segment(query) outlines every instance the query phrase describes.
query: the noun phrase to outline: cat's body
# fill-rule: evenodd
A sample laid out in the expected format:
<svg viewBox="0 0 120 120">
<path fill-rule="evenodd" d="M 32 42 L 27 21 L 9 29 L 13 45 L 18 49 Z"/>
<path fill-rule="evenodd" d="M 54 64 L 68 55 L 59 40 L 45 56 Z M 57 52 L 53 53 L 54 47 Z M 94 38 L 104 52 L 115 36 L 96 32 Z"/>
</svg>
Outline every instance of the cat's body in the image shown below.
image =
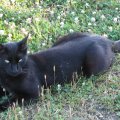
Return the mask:
<svg viewBox="0 0 120 120">
<path fill-rule="evenodd" d="M 27 51 L 26 44 L 27 38 L 19 42 L 17 42 L 13 44 L 9 44 L 9 43 L 1 46 L 0 49 L 0 58 L 2 59 L 2 63 L 0 60 L 0 80 L 1 86 L 14 95 L 8 103 L 8 101 L 6 101 L 2 104 L 0 104 L 0 109 L 3 111 L 4 107 L 8 107 L 10 101 L 10 103 L 11 103 L 17 99 L 22 99 L 23 97 L 26 101 L 38 97 L 41 90 L 41 86 L 43 86 L 47 87 L 56 83 L 64 84 L 62 83 L 72 81 L 72 77 L 75 72 L 77 72 L 79 76 L 82 72 L 84 76 L 88 76 L 88 77 L 93 74 L 95 75 L 99 73 L 103 72 L 108 69 L 111 65 L 114 58 L 114 52 L 112 49 L 114 44 L 115 47 L 115 43 L 111 41 L 100 36 L 92 36 L 88 34 L 84 35 L 81 38 L 82 33 L 73 33 L 72 35 L 68 35 L 59 40 L 59 42 L 56 42 L 54 46 L 44 51 L 43 51 L 29 55 L 27 55 Z M 3 48 L 8 46 L 12 48 L 10 49 L 9 50 L 7 54 L 6 54 Z M 13 61 L 5 60 L 8 58 L 8 54 L 10 58 L 12 56 Z M 5 66 L 10 64 L 12 64 L 6 70 Z M 17 58 L 17 62 L 15 62 L 16 57 Z M 10 54 L 10 50 L 12 54 Z M 9 71 L 7 70 L 10 69 Z M 2 91 L 1 94 L 2 96 Z"/>
</svg>

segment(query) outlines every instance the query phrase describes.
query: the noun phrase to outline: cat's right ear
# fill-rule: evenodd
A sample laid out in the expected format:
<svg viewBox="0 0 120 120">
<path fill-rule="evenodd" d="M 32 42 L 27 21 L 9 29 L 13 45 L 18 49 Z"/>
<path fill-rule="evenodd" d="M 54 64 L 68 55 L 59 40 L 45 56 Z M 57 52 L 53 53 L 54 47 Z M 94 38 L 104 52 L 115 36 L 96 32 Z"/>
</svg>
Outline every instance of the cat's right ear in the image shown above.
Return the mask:
<svg viewBox="0 0 120 120">
<path fill-rule="evenodd" d="M 0 44 L 0 53 L 3 53 L 4 51 L 4 45 L 2 44 Z"/>
<path fill-rule="evenodd" d="M 29 33 L 26 37 L 19 42 L 18 43 L 20 49 L 23 50 L 27 49 L 27 42 L 29 35 Z"/>
</svg>

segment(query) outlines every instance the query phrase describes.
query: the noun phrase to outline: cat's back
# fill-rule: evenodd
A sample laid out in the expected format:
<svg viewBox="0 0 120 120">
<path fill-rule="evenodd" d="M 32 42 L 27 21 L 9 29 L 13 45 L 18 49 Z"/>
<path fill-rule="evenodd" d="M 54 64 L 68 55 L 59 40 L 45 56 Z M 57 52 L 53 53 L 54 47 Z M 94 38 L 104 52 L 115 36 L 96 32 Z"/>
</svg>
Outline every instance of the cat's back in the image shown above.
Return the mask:
<svg viewBox="0 0 120 120">
<path fill-rule="evenodd" d="M 78 45 L 81 46 L 81 45 L 84 46 L 94 43 L 98 44 L 102 46 L 104 46 L 106 44 L 113 44 L 111 43 L 113 42 L 108 39 L 102 36 L 94 34 L 89 33 L 85 33 L 75 32 L 73 33 L 71 33 L 61 37 L 57 39 L 57 40 L 53 45 L 53 47 L 59 46 L 63 46 L 66 45 L 66 47 L 71 45 L 72 44 L 76 46 Z"/>
<path fill-rule="evenodd" d="M 56 58 L 58 56 L 63 56 L 68 55 L 66 56 L 71 55 L 69 56 L 75 55 L 73 56 L 78 55 L 76 56 L 83 54 L 84 54 L 85 50 L 86 52 L 89 47 L 92 47 L 93 44 L 97 45 L 103 48 L 104 50 L 111 49 L 112 45 L 113 42 L 110 40 L 102 36 L 97 35 L 93 34 L 81 33 L 74 33 L 70 34 L 69 36 L 69 34 L 66 36 L 62 36 L 64 37 L 59 40 L 61 41 L 57 41 L 53 46 L 54 47 L 49 48 L 49 49 L 38 52 L 33 55 L 36 56 L 46 56 L 46 57 L 50 55 L 50 56 L 54 56 L 55 54 Z"/>
<path fill-rule="evenodd" d="M 79 38 L 83 38 L 91 35 L 89 33 L 85 33 L 75 32 L 73 33 L 71 33 L 58 38 L 57 37 L 57 41 L 52 45 L 55 46 L 66 43 L 66 42 L 70 42 L 71 41 Z"/>
<path fill-rule="evenodd" d="M 32 57 L 33 58 L 39 63 L 39 61 L 41 61 L 40 63 L 45 63 L 45 61 L 50 61 L 51 63 L 53 62 L 66 60 L 70 59 L 68 60 L 73 60 L 77 59 L 79 60 L 84 57 L 89 48 L 91 48 L 91 50 L 94 45 L 97 46 L 96 49 L 100 47 L 102 51 L 107 52 L 105 53 L 109 53 L 111 54 L 112 41 L 111 41 L 108 39 L 104 37 L 98 35 L 94 35 L 82 33 L 78 34 L 74 33 L 72 35 L 68 35 L 67 38 L 63 36 L 63 39 L 53 47 L 50 48 L 46 50 L 40 51 L 36 53 L 33 54 Z M 72 36 L 73 39 L 72 40 L 70 36 Z"/>
</svg>

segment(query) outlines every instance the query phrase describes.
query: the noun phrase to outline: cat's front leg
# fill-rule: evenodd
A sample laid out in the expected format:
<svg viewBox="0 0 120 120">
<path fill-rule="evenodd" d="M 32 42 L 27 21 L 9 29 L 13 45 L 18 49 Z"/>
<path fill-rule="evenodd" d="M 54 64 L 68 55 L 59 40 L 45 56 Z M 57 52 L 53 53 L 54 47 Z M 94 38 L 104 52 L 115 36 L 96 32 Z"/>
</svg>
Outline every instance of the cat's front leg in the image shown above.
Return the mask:
<svg viewBox="0 0 120 120">
<path fill-rule="evenodd" d="M 1 103 L 0 104 L 0 112 L 5 111 L 8 107 L 13 105 L 13 103 L 15 103 L 17 99 L 17 96 L 15 95 L 11 95 L 13 96 L 8 96 L 10 97 Z"/>
<path fill-rule="evenodd" d="M 0 97 L 1 99 L 4 95 L 5 97 L 5 92 L 3 88 L 0 86 Z"/>
</svg>

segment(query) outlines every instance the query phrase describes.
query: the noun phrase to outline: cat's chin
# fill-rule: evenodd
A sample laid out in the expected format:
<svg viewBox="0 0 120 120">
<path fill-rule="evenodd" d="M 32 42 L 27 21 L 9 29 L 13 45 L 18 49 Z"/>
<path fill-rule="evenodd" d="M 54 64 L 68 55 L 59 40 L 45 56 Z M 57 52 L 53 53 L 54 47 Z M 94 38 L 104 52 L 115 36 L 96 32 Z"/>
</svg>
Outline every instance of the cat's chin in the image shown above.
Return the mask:
<svg viewBox="0 0 120 120">
<path fill-rule="evenodd" d="M 7 73 L 8 75 L 12 77 L 16 77 L 20 75 L 22 73 Z"/>
</svg>

